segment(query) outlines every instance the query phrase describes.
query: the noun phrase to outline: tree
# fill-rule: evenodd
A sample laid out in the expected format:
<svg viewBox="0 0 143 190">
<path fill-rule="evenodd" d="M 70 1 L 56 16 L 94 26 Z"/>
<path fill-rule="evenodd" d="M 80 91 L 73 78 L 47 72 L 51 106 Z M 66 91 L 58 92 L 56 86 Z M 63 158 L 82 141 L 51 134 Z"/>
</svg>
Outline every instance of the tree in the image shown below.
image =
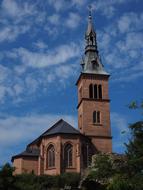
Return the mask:
<svg viewBox="0 0 143 190">
<path fill-rule="evenodd" d="M 1 168 L 0 173 L 0 189 L 5 190 L 15 190 L 17 189 L 15 183 L 15 177 L 13 175 L 14 168 L 10 166 L 12 165 L 9 164 L 7 163 Z"/>
<path fill-rule="evenodd" d="M 135 123 L 130 126 L 129 127 L 131 131 L 131 138 L 128 144 L 126 144 L 127 150 L 126 149 L 126 154 L 128 159 L 128 163 L 130 174 L 133 175 L 139 174 L 143 175 L 143 121 L 140 121 Z"/>
<path fill-rule="evenodd" d="M 107 188 L 112 181 L 112 183 L 116 180 L 113 180 L 116 175 L 120 176 L 126 169 L 126 165 L 127 163 L 126 159 L 124 155 L 115 154 L 111 153 L 100 153 L 98 154 L 93 156 L 92 161 L 91 167 L 87 176 L 83 182 L 82 186 L 86 188 L 87 190 L 98 189 L 98 190 L 107 189 Z M 111 189 L 111 186 L 110 187 Z"/>
</svg>

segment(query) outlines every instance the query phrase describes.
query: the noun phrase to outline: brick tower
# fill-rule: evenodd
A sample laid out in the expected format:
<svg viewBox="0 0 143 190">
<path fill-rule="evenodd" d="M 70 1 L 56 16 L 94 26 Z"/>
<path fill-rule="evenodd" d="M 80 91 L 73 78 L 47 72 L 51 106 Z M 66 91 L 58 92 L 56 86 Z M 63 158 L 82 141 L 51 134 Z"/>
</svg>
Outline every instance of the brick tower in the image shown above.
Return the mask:
<svg viewBox="0 0 143 190">
<path fill-rule="evenodd" d="M 105 71 L 104 67 L 101 62 L 98 51 L 97 46 L 96 35 L 92 21 L 91 11 L 89 14 L 87 32 L 86 30 L 85 37 L 86 43 L 85 50 L 85 54 L 83 59 L 81 63 L 82 69 L 81 73 L 77 82 L 78 92 L 78 127 L 81 133 L 87 136 L 91 139 L 92 144 L 94 145 L 96 149 L 102 152 L 112 152 L 112 143 L 110 123 L 110 102 L 108 92 L 108 86 L 109 74 Z"/>
</svg>

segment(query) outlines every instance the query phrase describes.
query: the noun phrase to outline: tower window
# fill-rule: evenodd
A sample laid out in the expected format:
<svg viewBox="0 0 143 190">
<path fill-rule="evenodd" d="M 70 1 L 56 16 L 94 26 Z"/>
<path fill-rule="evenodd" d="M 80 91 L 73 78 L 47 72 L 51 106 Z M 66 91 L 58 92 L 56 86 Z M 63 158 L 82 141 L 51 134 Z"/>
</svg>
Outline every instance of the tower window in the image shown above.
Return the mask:
<svg viewBox="0 0 143 190">
<path fill-rule="evenodd" d="M 68 143 L 65 147 L 64 150 L 64 155 L 65 167 L 67 168 L 72 166 L 73 164 L 73 146 L 72 145 Z"/>
<path fill-rule="evenodd" d="M 55 149 L 53 145 L 49 145 L 48 149 L 47 150 L 47 166 L 50 167 L 55 167 Z"/>
<path fill-rule="evenodd" d="M 94 99 L 92 98 L 97 99 L 102 99 L 102 85 L 100 85 L 94 84 L 96 85 L 90 84 L 89 87 L 89 98 Z"/>
<path fill-rule="evenodd" d="M 97 123 L 97 119 L 96 121 L 97 117 L 96 114 L 97 116 L 96 111 L 94 111 L 93 114 L 93 123 Z"/>
<path fill-rule="evenodd" d="M 81 101 L 82 95 L 82 86 L 79 91 L 79 98 Z"/>
<path fill-rule="evenodd" d="M 100 123 L 100 113 L 101 112 L 97 111 L 97 123 Z"/>
<path fill-rule="evenodd" d="M 94 88 L 94 98 L 97 99 L 98 97 L 98 95 L 97 92 L 98 94 L 97 89 L 97 85 L 95 83 Z"/>
<path fill-rule="evenodd" d="M 100 85 L 98 85 L 98 89 L 99 99 L 102 99 L 102 86 Z"/>
<path fill-rule="evenodd" d="M 89 98 L 93 98 L 93 84 L 90 84 L 89 87 Z"/>
<path fill-rule="evenodd" d="M 101 123 L 100 115 L 100 111 L 94 111 L 93 114 L 93 123 L 96 124 L 97 124 Z"/>
</svg>

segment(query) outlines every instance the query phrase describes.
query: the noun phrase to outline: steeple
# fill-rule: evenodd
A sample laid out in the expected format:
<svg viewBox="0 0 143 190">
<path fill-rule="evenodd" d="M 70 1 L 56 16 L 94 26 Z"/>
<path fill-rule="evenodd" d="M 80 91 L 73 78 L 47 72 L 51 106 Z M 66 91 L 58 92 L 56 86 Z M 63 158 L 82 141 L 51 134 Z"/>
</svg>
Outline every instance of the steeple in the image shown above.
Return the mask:
<svg viewBox="0 0 143 190">
<path fill-rule="evenodd" d="M 85 48 L 85 54 L 83 58 L 82 59 L 81 63 L 82 69 L 82 73 L 90 73 L 101 74 L 108 75 L 108 73 L 104 70 L 104 66 L 102 65 L 98 50 L 97 45 L 96 37 L 96 33 L 94 27 L 92 19 L 91 6 L 89 10 L 88 23 L 87 30 L 85 34 L 85 39 L 86 43 Z"/>
</svg>

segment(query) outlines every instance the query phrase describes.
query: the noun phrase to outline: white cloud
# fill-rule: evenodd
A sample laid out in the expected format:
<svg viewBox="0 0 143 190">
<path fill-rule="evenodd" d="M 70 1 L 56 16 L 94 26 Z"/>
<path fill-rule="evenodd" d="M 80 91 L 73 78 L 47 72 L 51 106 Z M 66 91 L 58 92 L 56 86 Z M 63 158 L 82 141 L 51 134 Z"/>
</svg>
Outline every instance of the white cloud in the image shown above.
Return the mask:
<svg viewBox="0 0 143 190">
<path fill-rule="evenodd" d="M 128 32 L 132 32 L 134 31 L 143 29 L 143 27 L 141 23 L 143 23 L 143 13 L 141 14 L 137 14 L 133 12 L 129 12 L 131 13 L 127 13 L 122 16 L 121 17 L 118 22 L 118 27 L 120 32 L 123 33 Z"/>
<path fill-rule="evenodd" d="M 118 113 L 112 112 L 111 115 L 111 124 L 112 128 L 113 142 L 113 153 L 114 151 L 119 152 L 125 150 L 125 146 L 124 143 L 128 141 L 128 138 L 130 134 L 129 133 L 127 118 L 124 116 Z"/>
<path fill-rule="evenodd" d="M 67 79 L 74 75 L 75 75 L 76 71 L 75 66 L 75 60 L 79 55 L 79 45 L 72 43 L 68 45 L 66 44 L 58 47 L 53 50 L 49 50 L 47 54 L 47 48 L 44 49 L 44 51 L 30 51 L 24 48 L 15 49 L 9 52 L 1 52 L 8 61 L 6 66 L 0 66 L 0 102 L 5 103 L 11 97 L 11 103 L 19 104 L 21 102 L 30 100 L 30 97 L 35 98 L 40 96 L 40 94 L 44 94 L 48 92 L 49 86 L 52 83 L 56 80 L 60 89 L 68 84 L 68 80 Z M 8 66 L 8 64 L 12 66 L 10 69 Z M 20 63 L 15 65 L 15 60 L 16 62 Z M 41 90 L 39 95 L 39 89 Z M 72 62 L 74 58 L 74 63 Z M 67 64 L 68 61 L 68 66 Z"/>
<path fill-rule="evenodd" d="M 7 26 L 2 28 L 0 32 L 0 42 L 7 41 L 12 41 L 16 39 L 20 34 L 23 34 L 29 30 L 29 26 L 27 25 L 23 25 L 21 26 Z"/>
<path fill-rule="evenodd" d="M 34 46 L 39 50 L 43 50 L 48 48 L 48 45 L 44 42 L 42 40 L 38 40 L 38 41 L 34 43 Z"/>
<path fill-rule="evenodd" d="M 94 9 L 95 9 L 100 12 L 102 12 L 100 13 L 108 18 L 111 18 L 115 13 L 117 9 L 117 5 L 123 4 L 128 2 L 132 0 L 125 0 L 127 1 L 121 0 L 107 0 L 109 1 L 105 0 L 99 0 L 94 3 L 92 3 L 93 10 Z"/>
<path fill-rule="evenodd" d="M 65 62 L 70 60 L 71 59 L 75 58 L 79 56 L 79 47 L 77 44 L 71 43 L 68 45 L 61 45 L 55 49 L 55 50 L 44 53 L 42 52 L 33 52 L 28 50 L 24 48 L 15 49 L 14 52 L 17 56 L 17 58 L 19 58 L 26 67 L 41 68 L 52 66 L 59 64 L 65 63 Z M 9 56 L 8 52 L 7 55 L 8 56 Z"/>
<path fill-rule="evenodd" d="M 60 16 L 58 14 L 54 14 L 50 16 L 49 15 L 48 19 L 50 23 L 54 25 L 58 25 L 61 24 L 60 21 Z"/>
<path fill-rule="evenodd" d="M 17 21 L 21 20 L 22 17 L 28 16 L 34 14 L 35 14 L 36 10 L 35 9 L 35 5 L 29 4 L 26 2 L 22 2 L 18 3 L 17 1 L 13 0 L 3 0 L 1 8 L 2 8 L 3 14 L 10 17 L 11 18 L 13 17 L 15 20 L 17 17 Z"/>
<path fill-rule="evenodd" d="M 15 84 L 13 87 L 13 88 L 17 97 L 19 95 L 23 92 L 24 89 L 23 86 L 19 84 Z"/>
<path fill-rule="evenodd" d="M 66 23 L 67 27 L 72 28 L 76 28 L 78 26 L 81 19 L 79 15 L 75 13 L 71 12 L 70 14 L 69 12 L 69 17 L 67 19 Z"/>
<path fill-rule="evenodd" d="M 35 79 L 31 77 L 33 76 L 27 76 L 25 80 L 26 86 L 29 90 L 30 88 L 30 94 L 33 94 L 37 89 L 39 85 L 38 86 L 38 81 Z"/>
<path fill-rule="evenodd" d="M 100 42 L 99 45 L 100 49 L 104 56 L 103 63 L 104 65 L 104 61 L 109 67 L 109 69 L 112 74 L 112 80 L 115 82 L 119 82 L 123 81 L 126 82 L 130 82 L 139 78 L 139 77 L 143 77 L 142 73 L 143 71 L 142 63 L 143 55 L 142 53 L 143 49 L 143 34 L 141 33 L 142 27 L 143 26 L 139 23 L 142 23 L 143 15 L 138 13 L 134 13 L 133 12 L 125 14 L 113 22 L 107 27 L 101 31 L 98 31 L 97 36 Z M 136 70 L 137 72 L 134 71 Z"/>
<path fill-rule="evenodd" d="M 125 40 L 124 40 L 120 42 L 119 43 L 118 47 L 122 49 L 120 50 L 126 51 L 131 50 L 135 50 L 142 49 L 143 47 L 143 42 L 142 44 L 143 38 L 143 34 L 140 32 L 133 32 L 131 33 L 127 33 L 127 36 L 126 34 Z"/>
<path fill-rule="evenodd" d="M 78 6 L 86 5 L 84 4 L 88 1 L 86 0 L 72 0 L 72 4 Z"/>
<path fill-rule="evenodd" d="M 68 115 L 52 115 L 48 114 L 42 115 L 34 114 L 36 115 L 22 116 L 24 117 L 8 116 L 2 116 L 0 119 L 0 149 L 3 154 L 1 154 L 1 159 L 0 164 L 4 164 L 9 159 L 10 160 L 14 153 L 14 151 L 17 155 L 19 152 L 15 152 L 16 147 L 20 144 L 25 144 L 24 147 L 31 142 L 36 138 L 39 136 L 61 118 L 68 122 L 75 127 L 77 127 L 76 122 L 77 124 L 76 119 L 74 116 Z M 16 150 L 21 152 L 24 150 L 19 149 Z M 7 154 L 7 151 L 4 150 L 9 150 Z"/>
<path fill-rule="evenodd" d="M 10 15 L 8 16 L 18 16 L 18 15 L 20 12 L 20 10 L 16 2 L 17 1 L 11 0 L 3 0 L 2 3 L 2 7 L 4 11 L 8 14 Z"/>
<path fill-rule="evenodd" d="M 20 35 L 24 34 L 30 30 L 31 28 L 31 31 L 34 30 L 34 24 L 38 23 L 40 25 L 41 22 L 44 23 L 46 17 L 45 16 L 45 12 L 38 9 L 36 2 L 34 3 L 27 2 L 25 1 L 7 0 L 3 0 L 0 9 L 0 22 L 1 26 L 0 35 L 0 42 L 9 41 L 13 41 Z"/>
<path fill-rule="evenodd" d="M 75 7 L 76 6 L 78 8 L 86 4 L 87 0 L 71 0 L 70 2 L 65 0 L 48 0 L 49 4 L 54 7 L 56 11 L 60 11 L 63 10 L 68 9 L 74 6 Z"/>
<path fill-rule="evenodd" d="M 76 120 L 73 116 L 63 115 L 52 115 L 48 114 L 42 115 L 36 115 L 38 114 L 34 115 L 26 116 L 24 117 L 8 116 L 0 118 L 0 144 L 3 146 L 11 146 L 11 143 L 15 143 L 16 144 L 28 140 L 26 139 L 32 140 L 37 137 L 43 132 L 53 125 L 55 122 L 62 118 L 69 122 L 75 127 L 77 127 L 76 124 Z M 12 145 L 15 146 L 14 144 Z"/>
</svg>

